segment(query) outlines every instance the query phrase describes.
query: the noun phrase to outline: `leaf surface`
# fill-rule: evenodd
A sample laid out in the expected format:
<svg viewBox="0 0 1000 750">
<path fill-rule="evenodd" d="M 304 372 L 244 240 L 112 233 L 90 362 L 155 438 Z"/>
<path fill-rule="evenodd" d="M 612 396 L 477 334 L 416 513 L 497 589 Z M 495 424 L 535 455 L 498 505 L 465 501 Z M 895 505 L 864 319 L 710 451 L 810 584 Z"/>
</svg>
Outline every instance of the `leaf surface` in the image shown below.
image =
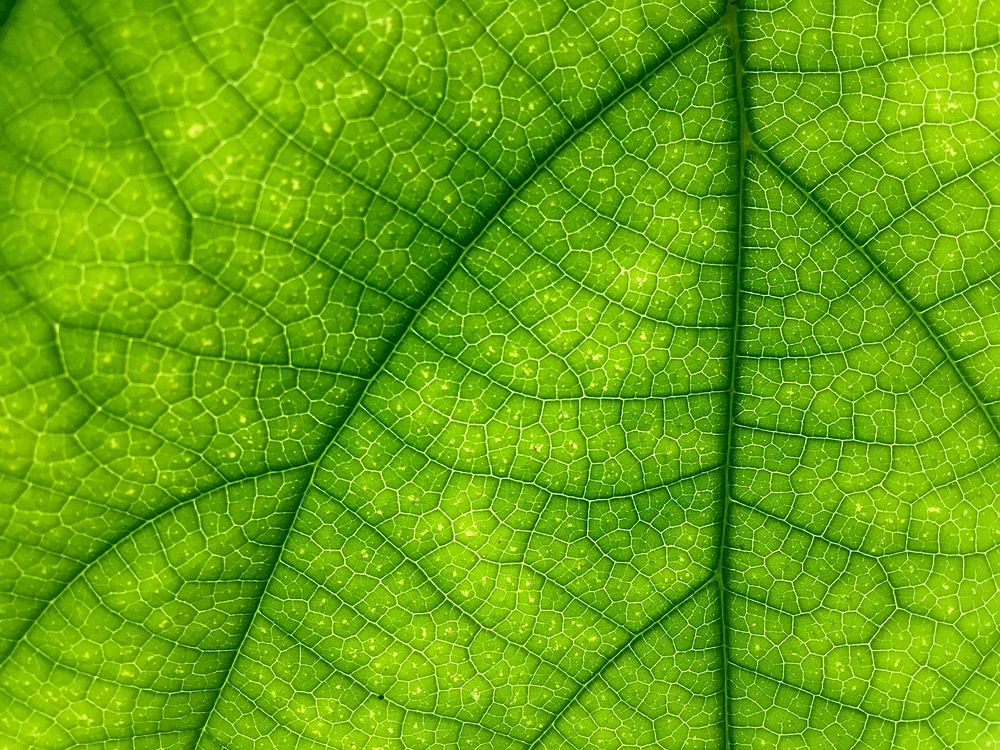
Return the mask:
<svg viewBox="0 0 1000 750">
<path fill-rule="evenodd" d="M 0 29 L 0 681 L 0 736 L 9 748 L 588 748 L 974 750 L 1000 745 L 1000 136 L 1000 6 L 989 2 L 713 2 L 364 2 L 128 3 L 22 0 Z"/>
</svg>

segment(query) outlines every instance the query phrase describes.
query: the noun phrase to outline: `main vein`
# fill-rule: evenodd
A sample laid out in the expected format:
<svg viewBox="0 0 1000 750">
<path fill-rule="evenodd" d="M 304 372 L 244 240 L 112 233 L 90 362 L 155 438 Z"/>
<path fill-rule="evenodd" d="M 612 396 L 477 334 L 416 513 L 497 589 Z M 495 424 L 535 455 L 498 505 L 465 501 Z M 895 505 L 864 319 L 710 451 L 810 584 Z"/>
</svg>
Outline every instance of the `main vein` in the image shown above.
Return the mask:
<svg viewBox="0 0 1000 750">
<path fill-rule="evenodd" d="M 750 134 L 747 124 L 741 41 L 739 31 L 737 0 L 730 0 L 724 22 L 730 41 L 733 69 L 734 92 L 738 110 L 736 167 L 737 171 L 735 249 L 731 317 L 732 330 L 729 353 L 730 364 L 726 411 L 726 436 L 724 450 L 724 477 L 721 500 L 722 508 L 713 579 L 719 597 L 722 706 L 722 749 L 726 750 L 734 745 L 729 714 L 730 706 L 729 643 L 725 576 L 725 554 L 734 481 L 734 445 L 735 403 L 738 372 L 738 359 L 743 261 L 744 190 L 746 142 Z"/>
</svg>

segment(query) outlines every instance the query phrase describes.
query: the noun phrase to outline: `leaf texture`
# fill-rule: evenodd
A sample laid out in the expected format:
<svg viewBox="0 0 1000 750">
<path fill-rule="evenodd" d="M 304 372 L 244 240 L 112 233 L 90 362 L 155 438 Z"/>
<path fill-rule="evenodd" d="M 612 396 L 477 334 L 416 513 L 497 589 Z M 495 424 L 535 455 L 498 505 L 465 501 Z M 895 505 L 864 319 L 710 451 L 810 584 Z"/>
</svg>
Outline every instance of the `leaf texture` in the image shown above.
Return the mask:
<svg viewBox="0 0 1000 750">
<path fill-rule="evenodd" d="M 572 748 L 975 750 L 1000 746 L 1000 5 L 986 1 L 748 0 L 739 5 L 691 0 L 156 2 L 21 0 L 0 29 L 0 735 L 7 748 L 271 748 L 568 750 Z"/>
</svg>

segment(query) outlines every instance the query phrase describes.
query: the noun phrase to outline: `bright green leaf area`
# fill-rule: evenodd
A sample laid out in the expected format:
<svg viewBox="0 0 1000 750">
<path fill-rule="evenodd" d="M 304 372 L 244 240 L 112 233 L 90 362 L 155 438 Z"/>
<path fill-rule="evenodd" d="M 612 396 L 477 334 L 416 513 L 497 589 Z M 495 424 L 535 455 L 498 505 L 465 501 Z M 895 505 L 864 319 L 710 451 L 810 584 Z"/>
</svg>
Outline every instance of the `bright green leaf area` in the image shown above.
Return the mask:
<svg viewBox="0 0 1000 750">
<path fill-rule="evenodd" d="M 994 0 L 629 0 L 19 0 L 0 32 L 0 748 L 394 749 L 981 750 L 1000 747 L 1000 7 Z"/>
</svg>

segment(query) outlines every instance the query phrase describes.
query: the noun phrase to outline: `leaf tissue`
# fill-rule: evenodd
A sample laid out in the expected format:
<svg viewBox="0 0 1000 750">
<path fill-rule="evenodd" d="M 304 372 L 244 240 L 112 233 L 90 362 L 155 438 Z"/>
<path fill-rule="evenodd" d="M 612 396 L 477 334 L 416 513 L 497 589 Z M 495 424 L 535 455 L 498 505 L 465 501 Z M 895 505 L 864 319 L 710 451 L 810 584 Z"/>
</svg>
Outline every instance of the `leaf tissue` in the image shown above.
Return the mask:
<svg viewBox="0 0 1000 750">
<path fill-rule="evenodd" d="M 7 0 L 0 12 L 0 748 L 22 749 L 567 750 L 987 750 L 1000 744 L 1000 3 L 990 0 L 174 0 Z"/>
</svg>

